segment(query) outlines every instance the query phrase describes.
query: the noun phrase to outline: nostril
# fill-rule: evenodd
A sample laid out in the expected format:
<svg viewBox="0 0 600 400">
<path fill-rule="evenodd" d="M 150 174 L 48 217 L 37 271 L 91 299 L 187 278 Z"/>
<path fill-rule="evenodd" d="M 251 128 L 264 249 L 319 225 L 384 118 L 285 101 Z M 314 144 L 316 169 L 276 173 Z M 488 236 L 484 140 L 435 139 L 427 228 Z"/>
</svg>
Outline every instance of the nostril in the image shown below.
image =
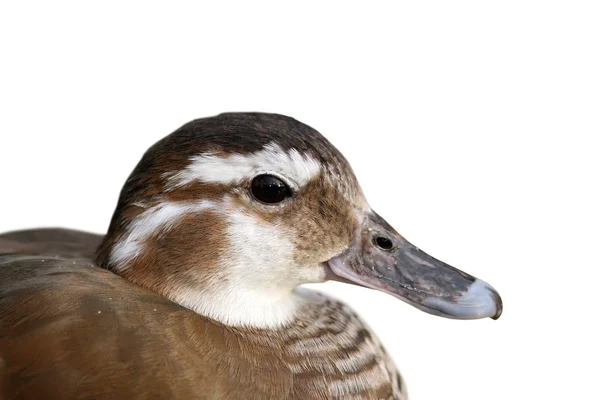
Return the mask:
<svg viewBox="0 0 600 400">
<path fill-rule="evenodd" d="M 383 236 L 377 236 L 375 237 L 374 238 L 374 244 L 379 248 L 382 250 L 388 251 L 392 249 L 393 247 L 393 242 L 389 239 Z"/>
</svg>

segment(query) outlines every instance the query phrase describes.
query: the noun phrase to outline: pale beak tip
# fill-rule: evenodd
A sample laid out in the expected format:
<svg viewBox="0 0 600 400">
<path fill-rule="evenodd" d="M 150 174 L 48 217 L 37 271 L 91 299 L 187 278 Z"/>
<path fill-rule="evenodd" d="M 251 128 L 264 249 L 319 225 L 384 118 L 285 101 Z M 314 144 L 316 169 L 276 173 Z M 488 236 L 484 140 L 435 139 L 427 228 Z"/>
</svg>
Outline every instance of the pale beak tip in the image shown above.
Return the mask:
<svg viewBox="0 0 600 400">
<path fill-rule="evenodd" d="M 485 282 L 477 278 L 465 293 L 454 301 L 439 298 L 431 297 L 425 300 L 425 305 L 441 312 L 447 317 L 461 319 L 477 319 L 489 317 L 495 320 L 501 316 L 503 307 L 501 297 L 495 289 Z"/>
</svg>

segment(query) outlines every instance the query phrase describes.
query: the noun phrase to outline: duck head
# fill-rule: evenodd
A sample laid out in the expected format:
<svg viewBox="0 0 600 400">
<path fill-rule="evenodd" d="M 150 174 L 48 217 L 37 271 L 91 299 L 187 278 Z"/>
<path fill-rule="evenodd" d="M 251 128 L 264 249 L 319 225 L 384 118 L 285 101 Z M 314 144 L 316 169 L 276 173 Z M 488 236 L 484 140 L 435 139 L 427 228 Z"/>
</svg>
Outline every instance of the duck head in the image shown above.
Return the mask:
<svg viewBox="0 0 600 400">
<path fill-rule="evenodd" d="M 190 122 L 157 143 L 147 151 L 124 185 L 107 234 L 97 253 L 98 263 L 127 279 L 162 295 L 202 315 L 232 326 L 274 327 L 290 321 L 304 300 L 295 289 L 298 285 L 335 280 L 356 284 L 385 292 L 429 313 L 450 318 L 469 319 L 501 316 L 502 306 L 500 296 L 490 285 L 428 255 L 407 241 L 369 207 L 349 164 L 339 151 L 315 130 L 291 118 L 273 114 L 249 113 L 229 113 Z"/>
</svg>

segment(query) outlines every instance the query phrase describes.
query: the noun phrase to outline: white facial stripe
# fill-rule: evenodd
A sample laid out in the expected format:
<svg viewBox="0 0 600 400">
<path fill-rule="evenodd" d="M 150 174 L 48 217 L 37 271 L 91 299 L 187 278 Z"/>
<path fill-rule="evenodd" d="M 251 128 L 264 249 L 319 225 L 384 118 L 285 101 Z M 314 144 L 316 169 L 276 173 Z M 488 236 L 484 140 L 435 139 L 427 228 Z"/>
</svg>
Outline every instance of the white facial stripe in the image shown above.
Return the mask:
<svg viewBox="0 0 600 400">
<path fill-rule="evenodd" d="M 116 270 L 121 270 L 127 268 L 127 262 L 137 257 L 141 250 L 144 241 L 159 229 L 170 229 L 173 225 L 183 214 L 191 212 L 198 212 L 207 209 L 212 209 L 216 208 L 216 203 L 212 201 L 204 200 L 194 204 L 161 203 L 146 210 L 134 219 L 128 228 L 126 234 L 116 243 L 111 252 L 110 261 Z"/>
<path fill-rule="evenodd" d="M 210 153 L 192 157 L 191 162 L 185 169 L 172 175 L 169 181 L 171 188 L 185 185 L 196 180 L 207 183 L 228 184 L 234 184 L 258 174 L 272 172 L 280 174 L 287 178 L 300 187 L 320 173 L 320 165 L 311 155 L 299 153 L 296 149 L 292 149 L 287 152 L 275 143 L 270 143 L 261 150 L 247 155 L 233 154 L 223 157 Z"/>
</svg>

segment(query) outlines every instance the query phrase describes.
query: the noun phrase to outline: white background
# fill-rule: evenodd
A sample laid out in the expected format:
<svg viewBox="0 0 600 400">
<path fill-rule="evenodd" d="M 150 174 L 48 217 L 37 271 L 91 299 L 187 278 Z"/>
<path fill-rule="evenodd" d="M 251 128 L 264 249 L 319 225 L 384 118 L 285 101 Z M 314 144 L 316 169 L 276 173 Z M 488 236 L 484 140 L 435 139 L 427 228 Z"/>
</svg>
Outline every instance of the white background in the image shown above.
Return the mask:
<svg viewBox="0 0 600 400">
<path fill-rule="evenodd" d="M 300 3 L 296 6 L 253 1 L 242 4 L 220 2 L 218 7 L 182 2 L 39 2 L 21 1 L 0 5 L 0 231 L 42 226 L 59 226 L 105 232 L 122 183 L 147 147 L 191 119 L 228 111 L 266 111 L 288 114 L 320 130 L 348 157 L 373 207 L 405 237 L 434 256 L 492 283 L 504 297 L 505 311 L 501 320 L 455 321 L 430 316 L 384 294 L 334 283 L 319 286 L 350 303 L 367 319 L 389 349 L 405 377 L 412 399 L 598 399 L 599 330 L 597 326 L 599 262 L 600 11 L 597 2 L 563 1 L 461 1 Z"/>
</svg>

